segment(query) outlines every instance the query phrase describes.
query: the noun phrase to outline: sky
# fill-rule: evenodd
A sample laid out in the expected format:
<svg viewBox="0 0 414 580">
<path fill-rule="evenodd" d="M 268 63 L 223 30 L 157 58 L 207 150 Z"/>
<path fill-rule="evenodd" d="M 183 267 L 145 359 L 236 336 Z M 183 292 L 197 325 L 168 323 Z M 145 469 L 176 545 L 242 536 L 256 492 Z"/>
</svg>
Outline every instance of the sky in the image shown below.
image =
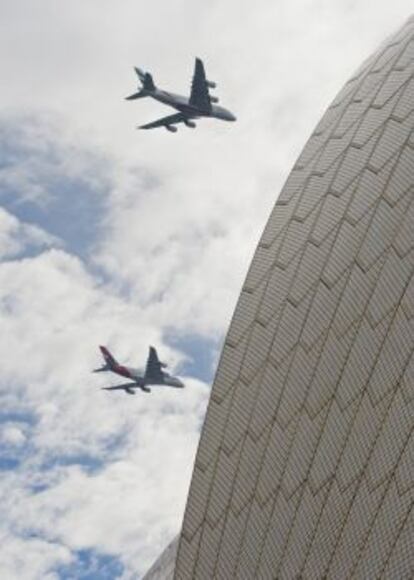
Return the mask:
<svg viewBox="0 0 414 580">
<path fill-rule="evenodd" d="M 180 528 L 198 440 L 220 350 L 248 267 L 265 221 L 295 160 L 316 123 L 339 89 L 366 57 L 410 16 L 411 1 L 325 0 L 264 0 L 255 3 L 245 0 L 110 1 L 0 0 L 0 46 L 2 77 L 0 96 L 0 329 L 0 577 L 5 580 L 108 579 L 139 579 Z M 189 90 L 195 56 L 202 57 L 221 104 L 236 113 L 237 123 L 201 120 L 195 130 L 181 126 L 175 135 L 162 130 L 139 132 L 135 127 L 169 113 L 167 108 L 149 99 L 129 102 L 123 99 L 138 87 L 133 65 L 152 72 L 156 85 L 185 95 Z M 92 375 L 90 370 L 100 365 L 98 344 L 105 344 L 124 364 L 143 366 L 150 343 L 187 385 L 183 391 L 153 389 L 151 394 L 139 393 L 134 397 L 99 390 L 117 381 L 106 374 Z"/>
</svg>

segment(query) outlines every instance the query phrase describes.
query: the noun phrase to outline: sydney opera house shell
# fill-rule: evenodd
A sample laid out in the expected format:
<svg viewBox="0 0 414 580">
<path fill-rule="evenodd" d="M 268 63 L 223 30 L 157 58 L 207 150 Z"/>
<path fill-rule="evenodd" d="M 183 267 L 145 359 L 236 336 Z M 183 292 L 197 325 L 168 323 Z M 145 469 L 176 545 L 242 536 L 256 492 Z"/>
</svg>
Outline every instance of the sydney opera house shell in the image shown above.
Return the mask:
<svg viewBox="0 0 414 580">
<path fill-rule="evenodd" d="M 205 579 L 304 578 L 412 578 L 414 574 L 414 88 L 414 17 L 392 37 L 387 39 L 344 86 L 315 129 L 288 178 L 263 233 L 243 287 L 223 349 L 198 450 L 181 535 L 162 566 L 155 565 L 145 578 Z"/>
</svg>

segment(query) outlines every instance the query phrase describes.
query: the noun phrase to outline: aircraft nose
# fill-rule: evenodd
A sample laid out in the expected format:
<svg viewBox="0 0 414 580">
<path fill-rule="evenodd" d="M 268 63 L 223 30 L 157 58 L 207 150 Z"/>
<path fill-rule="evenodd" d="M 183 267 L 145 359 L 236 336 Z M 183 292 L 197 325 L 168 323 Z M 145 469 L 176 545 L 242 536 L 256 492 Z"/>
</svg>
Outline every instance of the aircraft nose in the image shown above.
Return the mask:
<svg viewBox="0 0 414 580">
<path fill-rule="evenodd" d="M 229 113 L 229 121 L 236 121 L 237 119 L 235 115 L 231 113 Z"/>
</svg>

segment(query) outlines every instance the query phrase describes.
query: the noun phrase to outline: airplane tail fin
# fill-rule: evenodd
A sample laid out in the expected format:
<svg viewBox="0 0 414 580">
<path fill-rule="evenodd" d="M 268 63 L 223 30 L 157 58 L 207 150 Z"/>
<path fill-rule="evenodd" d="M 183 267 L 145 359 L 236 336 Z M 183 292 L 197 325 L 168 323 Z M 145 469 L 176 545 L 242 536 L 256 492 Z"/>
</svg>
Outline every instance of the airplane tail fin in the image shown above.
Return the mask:
<svg viewBox="0 0 414 580">
<path fill-rule="evenodd" d="M 136 73 L 142 86 L 142 88 L 137 92 L 127 97 L 126 96 L 126 100 L 132 100 L 145 97 L 152 93 L 156 88 L 151 74 L 147 72 L 147 73 L 136 67 L 135 68 Z"/>
<path fill-rule="evenodd" d="M 103 346 L 99 346 L 100 349 L 102 354 L 105 361 L 105 365 L 98 369 L 96 369 L 92 372 L 99 372 L 108 371 L 112 369 L 118 365 L 116 364 L 118 364 L 116 360 L 108 350 L 107 348 Z"/>
<path fill-rule="evenodd" d="M 145 73 L 143 79 L 140 77 L 143 87 L 143 89 L 150 92 L 154 91 L 156 87 L 155 86 L 152 75 L 149 72 Z"/>
</svg>

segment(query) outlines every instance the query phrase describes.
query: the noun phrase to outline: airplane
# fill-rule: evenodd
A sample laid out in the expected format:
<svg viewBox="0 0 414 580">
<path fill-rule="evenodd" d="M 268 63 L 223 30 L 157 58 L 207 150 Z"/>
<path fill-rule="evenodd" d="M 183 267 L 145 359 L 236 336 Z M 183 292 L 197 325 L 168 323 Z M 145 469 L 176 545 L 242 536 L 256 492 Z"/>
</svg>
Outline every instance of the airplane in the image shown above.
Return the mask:
<svg viewBox="0 0 414 580">
<path fill-rule="evenodd" d="M 182 96 L 158 89 L 155 85 L 151 74 L 135 67 L 135 70 L 141 86 L 137 92 L 127 97 L 126 100 L 133 100 L 145 97 L 151 97 L 156 100 L 172 107 L 180 112 L 165 117 L 138 127 L 146 130 L 164 126 L 169 132 L 177 132 L 177 123 L 183 123 L 190 128 L 195 128 L 196 124 L 193 120 L 202 117 L 216 118 L 227 121 L 235 121 L 236 117 L 228 110 L 216 104 L 218 102 L 218 98 L 209 94 L 209 88 L 215 88 L 216 84 L 214 82 L 207 80 L 203 63 L 201 59 L 196 57 L 190 97 Z"/>
<path fill-rule="evenodd" d="M 102 390 L 123 390 L 129 394 L 136 394 L 135 389 L 140 389 L 147 394 L 151 392 L 150 386 L 167 386 L 177 388 L 184 388 L 183 382 L 176 377 L 170 375 L 163 370 L 167 365 L 159 360 L 156 349 L 152 346 L 149 347 L 149 352 L 145 372 L 138 369 L 124 366 L 119 364 L 106 347 L 100 346 L 100 350 L 106 363 L 101 368 L 95 369 L 92 372 L 101 372 L 110 371 L 132 380 L 128 383 L 107 387 L 103 387 Z"/>
</svg>

